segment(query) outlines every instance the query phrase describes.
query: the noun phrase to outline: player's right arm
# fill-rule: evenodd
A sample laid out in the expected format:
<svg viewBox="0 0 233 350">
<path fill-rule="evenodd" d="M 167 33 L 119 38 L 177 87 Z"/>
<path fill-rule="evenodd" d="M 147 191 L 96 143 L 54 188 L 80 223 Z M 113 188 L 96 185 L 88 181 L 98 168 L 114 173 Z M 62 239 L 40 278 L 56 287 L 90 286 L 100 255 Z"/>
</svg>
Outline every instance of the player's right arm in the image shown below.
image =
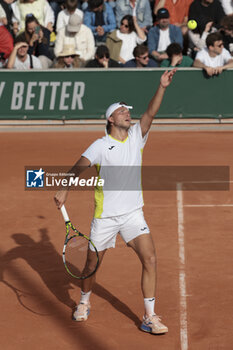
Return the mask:
<svg viewBox="0 0 233 350">
<path fill-rule="evenodd" d="M 150 128 L 153 120 L 159 109 L 163 99 L 164 94 L 166 89 L 170 84 L 172 80 L 173 76 L 177 70 L 177 68 L 175 68 L 169 71 L 165 71 L 161 77 L 160 82 L 160 84 L 156 92 L 152 98 L 145 112 L 142 116 L 140 123 L 143 138 L 146 135 Z"/>
<path fill-rule="evenodd" d="M 76 178 L 77 177 L 82 173 L 82 172 L 88 168 L 91 164 L 90 160 L 85 157 L 81 156 L 81 157 L 76 163 L 70 170 L 68 173 L 74 173 Z M 59 210 L 62 206 L 66 201 L 68 195 L 69 187 L 63 187 L 57 192 L 54 198 L 56 204 Z"/>
</svg>

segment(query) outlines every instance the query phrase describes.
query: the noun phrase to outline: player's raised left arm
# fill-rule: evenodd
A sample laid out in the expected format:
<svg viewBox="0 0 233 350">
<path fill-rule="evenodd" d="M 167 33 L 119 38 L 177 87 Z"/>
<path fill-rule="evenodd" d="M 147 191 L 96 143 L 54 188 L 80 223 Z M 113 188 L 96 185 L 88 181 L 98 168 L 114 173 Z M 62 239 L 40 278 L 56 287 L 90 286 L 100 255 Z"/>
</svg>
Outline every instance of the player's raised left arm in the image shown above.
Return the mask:
<svg viewBox="0 0 233 350">
<path fill-rule="evenodd" d="M 156 92 L 152 98 L 147 108 L 140 121 L 140 122 L 142 133 L 143 138 L 149 130 L 151 126 L 152 122 L 160 107 L 166 89 L 170 84 L 174 75 L 177 70 L 176 68 L 174 69 L 169 71 L 165 71 L 161 77 L 159 86 Z"/>
</svg>

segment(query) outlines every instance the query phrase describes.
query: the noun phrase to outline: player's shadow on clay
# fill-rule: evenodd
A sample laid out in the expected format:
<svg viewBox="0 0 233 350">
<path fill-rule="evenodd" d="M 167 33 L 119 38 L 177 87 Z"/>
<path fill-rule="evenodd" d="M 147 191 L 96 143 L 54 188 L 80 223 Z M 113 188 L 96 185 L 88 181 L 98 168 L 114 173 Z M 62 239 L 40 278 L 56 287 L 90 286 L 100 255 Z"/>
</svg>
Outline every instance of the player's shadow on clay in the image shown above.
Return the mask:
<svg viewBox="0 0 233 350">
<path fill-rule="evenodd" d="M 69 290 L 73 289 L 74 284 L 80 287 L 81 283 L 80 281 L 69 276 L 64 267 L 61 256 L 57 251 L 50 240 L 47 229 L 45 228 L 39 230 L 40 234 L 40 240 L 38 241 L 33 240 L 30 236 L 24 233 L 16 233 L 11 236 L 16 243 L 18 245 L 4 254 L 1 259 L 0 272 L 3 281 L 4 270 L 7 272 L 8 265 L 11 261 L 17 259 L 23 259 L 36 272 L 53 295 L 61 302 L 73 310 L 76 304 L 76 302 L 69 296 Z M 110 292 L 98 283 L 96 283 L 93 289 L 93 293 L 109 302 L 115 309 L 123 314 L 133 321 L 138 326 L 140 323 L 140 319 L 133 313 L 129 307 Z M 52 307 L 48 301 L 46 304 L 46 313 L 52 312 Z M 35 289 L 31 285 L 32 292 L 35 294 Z M 42 298 L 41 297 L 38 293 L 38 298 Z M 78 294 L 76 298 L 80 298 Z"/>
</svg>

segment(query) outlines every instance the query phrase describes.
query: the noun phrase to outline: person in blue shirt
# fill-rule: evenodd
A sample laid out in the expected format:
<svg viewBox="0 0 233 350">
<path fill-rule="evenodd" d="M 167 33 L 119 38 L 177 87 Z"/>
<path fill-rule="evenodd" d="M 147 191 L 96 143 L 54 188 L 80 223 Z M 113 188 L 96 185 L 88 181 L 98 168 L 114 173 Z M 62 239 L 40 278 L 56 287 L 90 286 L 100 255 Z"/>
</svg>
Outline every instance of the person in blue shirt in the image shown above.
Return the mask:
<svg viewBox="0 0 233 350">
<path fill-rule="evenodd" d="M 170 24 L 170 14 L 166 8 L 162 8 L 158 10 L 157 15 L 158 24 L 150 29 L 148 35 L 148 42 L 149 52 L 155 59 L 159 64 L 163 60 L 168 58 L 166 51 L 167 47 L 172 43 L 178 43 L 183 49 L 183 38 L 182 34 L 181 29 L 177 26 Z"/>
<path fill-rule="evenodd" d="M 120 28 L 120 24 L 122 19 L 125 15 L 130 15 L 134 16 L 134 11 L 136 16 L 139 27 L 143 29 L 145 33 L 147 33 L 149 28 L 152 26 L 153 22 L 152 18 L 152 14 L 149 0 L 116 0 L 115 10 L 117 25 L 118 28 Z"/>
<path fill-rule="evenodd" d="M 88 7 L 84 15 L 84 24 L 89 27 L 92 31 L 95 38 L 96 44 L 105 42 L 107 34 L 115 29 L 116 29 L 116 22 L 114 13 L 112 7 L 108 3 L 103 0 L 88 0 Z"/>
<path fill-rule="evenodd" d="M 149 57 L 149 51 L 147 46 L 143 45 L 137 45 L 134 50 L 133 53 L 133 54 L 135 58 L 130 60 L 125 63 L 123 67 L 128 68 L 149 68 L 158 67 L 158 63 L 154 60 L 150 58 Z"/>
</svg>

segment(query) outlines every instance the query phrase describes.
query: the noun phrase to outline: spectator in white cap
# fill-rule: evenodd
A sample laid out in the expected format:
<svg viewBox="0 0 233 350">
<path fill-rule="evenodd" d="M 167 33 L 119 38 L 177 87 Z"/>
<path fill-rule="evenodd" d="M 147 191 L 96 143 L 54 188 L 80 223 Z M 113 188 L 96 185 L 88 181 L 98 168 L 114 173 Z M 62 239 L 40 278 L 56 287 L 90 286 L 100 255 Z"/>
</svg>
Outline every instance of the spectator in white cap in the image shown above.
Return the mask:
<svg viewBox="0 0 233 350">
<path fill-rule="evenodd" d="M 91 30 L 87 26 L 82 23 L 82 18 L 77 14 L 72 14 L 69 19 L 68 25 L 60 29 L 57 34 L 56 41 L 54 49 L 55 57 L 59 57 L 61 52 L 64 50 L 64 46 L 70 45 L 75 47 L 75 51 L 76 55 L 78 55 L 81 60 L 87 61 L 93 59 L 95 51 L 95 46 L 94 37 Z"/>
<path fill-rule="evenodd" d="M 95 212 L 91 227 L 90 238 L 98 251 L 100 265 L 107 250 L 115 247 L 116 238 L 119 233 L 126 244 L 135 251 L 142 265 L 141 287 L 144 300 L 144 314 L 140 328 L 145 332 L 156 334 L 163 334 L 168 332 L 168 328 L 161 322 L 161 318 L 154 312 L 156 285 L 156 255 L 152 236 L 145 220 L 142 208 L 144 204 L 141 185 L 141 177 L 142 151 L 146 143 L 149 131 L 153 120 L 158 111 L 166 89 L 170 84 L 177 69 L 164 72 L 160 79 L 160 83 L 146 110 L 139 121 L 132 127 L 130 111 L 132 107 L 120 101 L 109 106 L 106 112 L 107 125 L 107 135 L 93 142 L 69 172 L 78 176 L 86 169 L 91 166 L 95 166 L 98 170 L 99 177 L 108 183 L 112 181 L 117 182 L 117 190 L 102 188 L 95 188 Z M 86 321 L 90 313 L 90 298 L 95 280 L 95 274 L 81 281 L 81 296 L 80 301 L 73 314 L 73 319 L 77 321 Z M 54 197 L 59 210 L 65 202 L 69 191 L 67 187 L 61 189 Z M 140 186 L 133 190 L 128 189 L 133 179 L 129 176 L 124 176 L 127 169 L 131 171 L 136 168 L 139 170 L 134 178 Z M 96 259 L 96 254 L 89 249 L 85 268 L 87 271 Z M 116 172 L 120 175 L 116 177 Z"/>
<path fill-rule="evenodd" d="M 56 28 L 57 33 L 60 29 L 68 24 L 70 16 L 75 13 L 76 14 L 78 14 L 83 20 L 83 11 L 77 8 L 78 4 L 78 0 L 65 0 L 65 9 L 59 12 L 57 19 Z"/>
</svg>

